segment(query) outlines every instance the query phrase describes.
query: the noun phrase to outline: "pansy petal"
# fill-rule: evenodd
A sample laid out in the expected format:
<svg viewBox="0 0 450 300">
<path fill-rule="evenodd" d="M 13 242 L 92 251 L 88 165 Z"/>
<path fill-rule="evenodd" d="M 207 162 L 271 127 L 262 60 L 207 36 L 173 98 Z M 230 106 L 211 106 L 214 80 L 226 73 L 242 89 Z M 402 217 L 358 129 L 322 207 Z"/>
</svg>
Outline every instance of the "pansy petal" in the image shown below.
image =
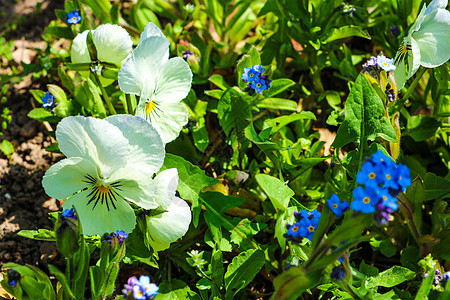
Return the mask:
<svg viewBox="0 0 450 300">
<path fill-rule="evenodd" d="M 143 119 L 138 117 L 127 115 L 116 115 L 106 118 L 105 120 L 120 129 L 125 138 L 127 138 L 130 145 L 130 154 L 128 162 L 128 167 L 141 170 L 141 171 L 149 173 L 152 175 L 160 169 L 163 163 L 165 154 L 164 145 L 158 132 L 147 122 Z"/>
<path fill-rule="evenodd" d="M 125 93 L 138 95 L 142 98 L 147 99 L 154 93 L 156 86 L 156 76 L 159 71 L 160 66 L 164 64 L 167 61 L 169 53 L 169 42 L 165 37 L 153 36 L 141 42 L 134 50 L 131 55 L 123 65 L 120 70 L 118 80 L 120 89 Z"/>
<path fill-rule="evenodd" d="M 140 37 L 140 42 L 153 36 L 158 36 L 166 38 L 165 37 L 165 36 L 159 27 L 154 24 L 155 23 L 149 22 L 145 27 Z"/>
<path fill-rule="evenodd" d="M 421 54 L 420 49 L 417 43 L 414 38 L 411 38 L 410 41 L 411 48 L 411 52 L 408 53 L 408 72 L 407 79 L 411 78 L 417 71 L 420 66 L 421 57 L 420 52 Z"/>
<path fill-rule="evenodd" d="M 90 161 L 79 157 L 70 157 L 60 161 L 49 168 L 42 179 L 42 184 L 45 190 L 48 195 L 57 199 L 64 199 L 81 190 L 93 184 L 86 180 L 85 176 L 89 174 L 96 177 L 96 168 Z"/>
<path fill-rule="evenodd" d="M 72 42 L 71 51 L 71 59 L 72 63 L 89 63 L 91 62 L 91 58 L 87 47 L 87 36 L 90 30 L 86 30 L 76 36 Z"/>
<path fill-rule="evenodd" d="M 192 73 L 187 62 L 180 57 L 173 57 L 162 66 L 161 67 L 157 79 L 157 84 L 153 98 L 151 100 L 158 102 L 164 101 L 165 102 L 178 102 L 184 99 L 188 94 L 191 88 L 192 77 Z"/>
<path fill-rule="evenodd" d="M 56 138 L 59 144 L 60 150 L 68 157 L 88 157 L 93 160 L 94 164 L 98 165 L 101 170 L 100 176 L 108 177 L 112 170 L 123 167 L 126 163 L 129 155 L 130 147 L 127 140 L 119 129 L 115 126 L 106 121 L 90 117 L 76 116 L 70 116 L 63 119 L 58 125 L 56 131 Z"/>
<path fill-rule="evenodd" d="M 95 46 L 97 50 L 97 55 L 99 60 L 101 61 L 113 63 L 120 66 L 130 53 L 131 53 L 132 49 L 133 43 L 128 33 L 125 29 L 118 25 L 108 24 L 101 25 L 93 31 L 93 38 Z"/>
<path fill-rule="evenodd" d="M 182 102 L 168 103 L 164 102 L 156 103 L 156 105 L 147 115 L 146 110 L 146 104 L 142 97 L 140 103 L 136 111 L 136 115 L 145 119 L 157 130 L 161 137 L 163 142 L 167 143 L 175 139 L 179 134 L 184 125 L 188 123 L 188 111 L 186 107 Z"/>
<path fill-rule="evenodd" d="M 429 68 L 433 68 L 443 64 L 450 59 L 450 12 L 443 9 L 439 9 L 425 17 L 420 30 L 413 33 L 413 37 L 417 43 L 420 49 L 420 64 L 425 67 Z"/>
<path fill-rule="evenodd" d="M 147 217 L 147 223 L 148 233 L 150 237 L 149 241 L 153 249 L 157 251 L 163 250 L 169 247 L 170 243 L 174 242 L 183 236 L 187 231 L 192 218 L 189 206 L 185 201 L 175 196 L 171 204 L 167 209 L 167 212 L 151 217 Z"/>
<path fill-rule="evenodd" d="M 116 188 L 116 192 L 125 199 L 145 209 L 156 209 L 159 205 L 156 201 L 156 185 L 148 173 L 128 167 L 124 167 L 115 171 L 110 176 L 107 183 Z"/>
<path fill-rule="evenodd" d="M 68 209 L 74 206 L 79 216 L 83 231 L 84 234 L 89 235 L 101 234 L 115 232 L 118 230 L 122 230 L 126 233 L 131 233 L 135 226 L 136 218 L 133 210 L 126 201 L 118 197 L 114 200 L 114 205 L 110 204 L 106 206 L 106 201 L 102 203 L 98 201 L 94 208 L 95 201 L 88 204 L 89 200 L 88 195 L 92 192 L 92 188 L 76 193 L 64 203 L 63 208 Z"/>
<path fill-rule="evenodd" d="M 156 200 L 163 209 L 167 209 L 171 203 L 175 196 L 176 191 L 178 184 L 179 176 L 176 168 L 172 168 L 163 171 L 158 174 L 154 179 L 157 189 L 156 196 Z"/>
</svg>

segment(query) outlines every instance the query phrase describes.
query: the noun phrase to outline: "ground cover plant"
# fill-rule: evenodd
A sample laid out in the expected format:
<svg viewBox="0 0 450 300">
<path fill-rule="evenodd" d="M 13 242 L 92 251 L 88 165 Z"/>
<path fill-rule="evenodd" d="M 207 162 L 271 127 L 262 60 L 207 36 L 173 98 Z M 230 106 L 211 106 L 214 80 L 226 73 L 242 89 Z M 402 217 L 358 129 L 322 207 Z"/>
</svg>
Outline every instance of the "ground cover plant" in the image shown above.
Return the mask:
<svg viewBox="0 0 450 300">
<path fill-rule="evenodd" d="M 39 178 L 45 193 L 61 206 L 48 214 L 51 227 L 18 231 L 19 237 L 56 245 L 50 262 L 36 265 L 2 260 L 1 297 L 23 299 L 450 299 L 450 223 L 448 205 L 450 194 L 450 93 L 450 14 L 447 1 L 324 1 L 264 0 L 146 1 L 71 0 L 56 10 L 44 33 L 45 48 L 38 51 L 35 61 L 2 73 L 2 127 L 6 133 L 14 118 L 10 89 L 30 75 L 44 84 L 26 92 L 35 107 L 27 113 L 52 137 L 44 150 L 57 157 Z M 2 136 L 1 151 L 11 163 L 18 144 Z M 9 61 L 8 28 L 1 54 Z M 4 204 L 13 197 L 5 191 Z M 2 173 L 2 183 L 12 179 Z"/>
</svg>

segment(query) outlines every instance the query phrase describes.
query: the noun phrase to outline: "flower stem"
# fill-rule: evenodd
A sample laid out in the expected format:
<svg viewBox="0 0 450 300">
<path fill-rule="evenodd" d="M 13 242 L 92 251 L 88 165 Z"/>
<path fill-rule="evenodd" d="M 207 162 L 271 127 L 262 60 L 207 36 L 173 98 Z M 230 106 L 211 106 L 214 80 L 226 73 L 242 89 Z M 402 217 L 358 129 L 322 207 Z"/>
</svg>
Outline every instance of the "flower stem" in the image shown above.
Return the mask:
<svg viewBox="0 0 450 300">
<path fill-rule="evenodd" d="M 107 105 L 111 116 L 117 114 L 111 102 L 110 101 L 108 96 L 103 86 L 100 81 L 99 77 L 98 76 L 96 71 L 91 70 L 92 75 L 93 74 L 97 84 L 100 88 L 102 96 L 102 97 Z"/>
<path fill-rule="evenodd" d="M 126 99 L 128 114 L 133 115 L 134 115 L 134 109 L 132 105 L 131 96 L 130 94 L 126 94 L 125 97 L 126 95 Z"/>
</svg>

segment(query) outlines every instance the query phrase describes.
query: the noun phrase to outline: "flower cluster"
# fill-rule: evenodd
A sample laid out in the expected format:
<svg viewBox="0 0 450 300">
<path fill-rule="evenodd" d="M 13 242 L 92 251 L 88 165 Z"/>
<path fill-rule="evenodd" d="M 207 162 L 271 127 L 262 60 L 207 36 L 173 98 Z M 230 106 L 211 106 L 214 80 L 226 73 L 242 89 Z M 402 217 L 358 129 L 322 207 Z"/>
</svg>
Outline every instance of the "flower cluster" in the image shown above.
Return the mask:
<svg viewBox="0 0 450 300">
<path fill-rule="evenodd" d="M 144 300 L 149 299 L 153 299 L 158 293 L 159 287 L 155 284 L 150 282 L 150 278 L 144 275 L 140 275 L 139 281 L 135 276 L 129 278 L 122 291 L 126 299 L 134 299 L 138 300 L 142 299 Z"/>
<path fill-rule="evenodd" d="M 244 73 L 240 76 L 244 82 L 248 82 L 247 87 L 243 90 L 250 95 L 252 95 L 256 92 L 262 95 L 262 91 L 267 89 L 271 87 L 271 80 L 266 76 L 261 74 L 266 70 L 260 65 L 253 65 L 255 66 L 245 68 Z"/>
<path fill-rule="evenodd" d="M 300 242 L 303 237 L 305 237 L 311 240 L 316 229 L 320 221 L 321 213 L 316 210 L 311 211 L 303 210 L 300 213 L 295 211 L 294 215 L 297 221 L 292 224 L 293 225 L 287 224 L 286 227 L 288 230 L 284 237 L 289 240 L 295 241 L 296 242 Z"/>
<path fill-rule="evenodd" d="M 117 241 L 119 243 L 123 243 L 126 238 L 128 238 L 128 234 L 124 231 L 122 230 L 118 230 L 115 232 L 113 232 L 109 235 L 105 235 L 103 239 L 102 238 L 102 242 L 107 242 L 111 244 L 112 244 Z"/>
<path fill-rule="evenodd" d="M 51 93 L 47 92 L 46 92 L 44 96 L 41 98 L 43 105 L 44 108 L 49 107 L 51 107 L 53 105 L 54 97 Z"/>
<path fill-rule="evenodd" d="M 342 216 L 343 212 L 349 208 L 349 204 L 345 201 L 340 202 L 340 201 L 339 197 L 335 194 L 333 194 L 327 201 L 327 205 L 331 210 L 334 214 L 335 213 L 338 218 Z"/>
<path fill-rule="evenodd" d="M 77 24 L 81 21 L 82 17 L 81 18 L 80 12 L 79 10 L 75 10 L 68 13 L 67 13 L 66 17 L 66 21 L 69 25 L 73 25 Z"/>
<path fill-rule="evenodd" d="M 398 208 L 396 196 L 400 192 L 404 192 L 411 183 L 409 169 L 403 164 L 398 165 L 389 157 L 385 155 L 379 150 L 369 159 L 363 164 L 361 169 L 356 176 L 357 183 L 365 187 L 359 186 L 353 190 L 354 201 L 351 204 L 351 208 L 356 211 L 360 211 L 364 213 L 373 213 L 377 209 L 377 215 L 375 218 L 378 224 L 383 224 L 392 219 L 390 214 Z"/>
<path fill-rule="evenodd" d="M 379 55 L 376 57 L 372 56 L 363 66 L 365 72 L 378 74 L 383 70 L 387 72 L 393 71 L 397 68 L 394 64 L 394 59 L 390 59 L 386 57 L 383 55 Z"/>
</svg>

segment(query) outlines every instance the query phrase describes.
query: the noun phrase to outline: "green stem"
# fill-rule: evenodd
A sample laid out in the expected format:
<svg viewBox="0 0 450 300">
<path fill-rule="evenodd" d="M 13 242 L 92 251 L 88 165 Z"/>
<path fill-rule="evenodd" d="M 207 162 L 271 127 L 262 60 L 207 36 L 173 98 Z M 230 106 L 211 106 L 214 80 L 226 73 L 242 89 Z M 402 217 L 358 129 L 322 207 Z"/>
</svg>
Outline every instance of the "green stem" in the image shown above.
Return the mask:
<svg viewBox="0 0 450 300">
<path fill-rule="evenodd" d="M 393 111 L 389 114 L 392 115 L 396 112 L 400 110 L 408 99 L 416 87 L 420 80 L 427 70 L 427 69 L 421 66 L 414 80 L 408 88 L 406 92 L 403 96 L 402 99 L 397 101 L 393 108 Z"/>
<path fill-rule="evenodd" d="M 133 115 L 135 114 L 134 109 L 132 105 L 131 96 L 130 94 L 126 94 L 125 97 L 126 95 L 126 99 L 128 114 Z"/>
<path fill-rule="evenodd" d="M 102 84 L 101 83 L 99 78 L 96 72 L 91 69 L 91 73 L 93 74 L 97 84 L 100 88 L 102 96 L 102 97 L 107 105 L 111 116 L 117 114 L 111 102 L 110 101 L 108 96 Z"/>
</svg>

